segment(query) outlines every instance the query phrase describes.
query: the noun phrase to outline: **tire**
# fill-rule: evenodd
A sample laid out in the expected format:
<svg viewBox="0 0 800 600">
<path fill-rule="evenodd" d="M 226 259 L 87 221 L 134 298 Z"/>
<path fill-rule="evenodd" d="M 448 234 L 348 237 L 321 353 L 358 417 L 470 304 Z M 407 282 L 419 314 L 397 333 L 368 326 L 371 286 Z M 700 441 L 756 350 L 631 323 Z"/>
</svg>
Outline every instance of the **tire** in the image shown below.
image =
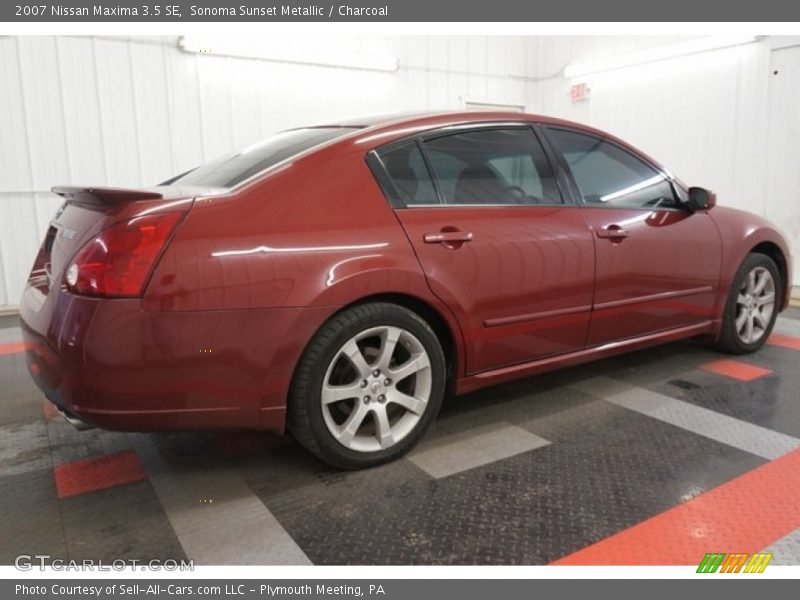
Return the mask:
<svg viewBox="0 0 800 600">
<path fill-rule="evenodd" d="M 733 354 L 743 354 L 755 352 L 763 346 L 772 331 L 779 311 L 780 301 L 782 297 L 783 285 L 778 268 L 771 258 L 763 254 L 751 253 L 745 259 L 737 271 L 732 283 L 724 309 L 721 335 L 713 345 L 716 349 Z"/>
<path fill-rule="evenodd" d="M 369 303 L 346 309 L 326 322 L 314 336 L 299 361 L 292 384 L 288 404 L 288 425 L 292 434 L 304 447 L 329 464 L 342 469 L 358 469 L 371 467 L 396 459 L 410 450 L 419 440 L 436 417 L 446 389 L 447 375 L 446 363 L 440 342 L 429 324 L 415 313 L 401 306 L 389 303 Z"/>
</svg>

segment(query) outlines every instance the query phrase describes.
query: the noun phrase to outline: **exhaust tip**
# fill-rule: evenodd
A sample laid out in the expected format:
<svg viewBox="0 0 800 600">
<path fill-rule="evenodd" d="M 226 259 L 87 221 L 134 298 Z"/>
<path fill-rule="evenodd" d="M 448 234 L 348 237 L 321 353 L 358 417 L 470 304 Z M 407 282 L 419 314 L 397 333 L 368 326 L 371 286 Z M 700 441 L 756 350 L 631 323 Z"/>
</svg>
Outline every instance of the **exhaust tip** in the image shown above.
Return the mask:
<svg viewBox="0 0 800 600">
<path fill-rule="evenodd" d="M 78 431 L 84 431 L 93 429 L 94 427 L 82 420 L 61 408 L 61 407 L 56 406 L 59 413 L 64 419 Z"/>
</svg>

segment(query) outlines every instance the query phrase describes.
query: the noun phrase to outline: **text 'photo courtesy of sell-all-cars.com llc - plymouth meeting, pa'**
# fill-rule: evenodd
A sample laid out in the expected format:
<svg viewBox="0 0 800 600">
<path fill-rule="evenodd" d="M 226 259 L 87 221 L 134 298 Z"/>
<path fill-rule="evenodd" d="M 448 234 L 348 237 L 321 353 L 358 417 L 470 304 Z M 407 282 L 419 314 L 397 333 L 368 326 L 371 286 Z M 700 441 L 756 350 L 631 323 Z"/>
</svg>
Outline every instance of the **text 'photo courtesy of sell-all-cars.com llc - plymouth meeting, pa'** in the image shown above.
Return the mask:
<svg viewBox="0 0 800 600">
<path fill-rule="evenodd" d="M 649 157 L 609 134 L 567 121 L 517 113 L 459 112 L 366 119 L 287 131 L 147 189 L 65 187 L 53 189 L 66 200 L 51 224 L 34 264 L 20 307 L 29 373 L 47 397 L 73 424 L 127 431 L 153 431 L 227 428 L 290 432 L 309 450 L 332 465 L 349 469 L 373 466 L 403 455 L 424 435 L 446 396 L 682 338 L 697 338 L 725 352 L 740 354 L 759 350 L 789 299 L 790 256 L 785 239 L 770 223 L 752 214 L 716 205 L 714 192 L 686 185 Z"/>
</svg>

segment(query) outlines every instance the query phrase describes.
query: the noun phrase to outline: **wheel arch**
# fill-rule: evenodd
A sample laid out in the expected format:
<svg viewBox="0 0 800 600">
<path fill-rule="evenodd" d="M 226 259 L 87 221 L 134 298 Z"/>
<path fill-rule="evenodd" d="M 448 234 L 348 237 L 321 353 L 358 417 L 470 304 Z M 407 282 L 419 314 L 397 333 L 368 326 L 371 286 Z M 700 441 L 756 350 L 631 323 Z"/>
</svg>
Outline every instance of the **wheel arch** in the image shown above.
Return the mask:
<svg viewBox="0 0 800 600">
<path fill-rule="evenodd" d="M 463 371 L 461 363 L 463 355 L 459 341 L 455 335 L 460 335 L 460 330 L 454 331 L 455 324 L 451 324 L 441 311 L 428 302 L 418 297 L 406 293 L 388 292 L 371 295 L 360 299 L 342 308 L 344 310 L 359 305 L 378 302 L 386 302 L 400 305 L 417 314 L 430 325 L 442 345 L 448 370 L 448 388 L 453 385 L 458 374 Z"/>
<path fill-rule="evenodd" d="M 440 309 L 429 302 L 417 296 L 402 292 L 381 292 L 364 296 L 340 307 L 327 318 L 317 329 L 314 335 L 328 322 L 344 311 L 360 305 L 381 302 L 392 303 L 403 307 L 419 315 L 433 330 L 441 344 L 447 366 L 447 394 L 454 392 L 459 374 L 464 372 L 464 357 L 462 333 L 457 323 L 454 319 L 449 319 L 443 312 L 446 308 Z M 292 371 L 292 376 L 286 391 L 285 401 L 287 408 L 291 393 L 291 389 L 301 360 L 313 338 L 313 334 L 306 343 L 296 362 Z"/>
<path fill-rule="evenodd" d="M 781 248 L 775 243 L 771 241 L 762 241 L 751 248 L 749 253 L 756 253 L 769 256 L 776 264 L 780 272 L 783 297 L 780 310 L 784 310 L 787 306 L 788 290 L 790 287 L 789 282 L 788 263 L 787 258 Z"/>
</svg>

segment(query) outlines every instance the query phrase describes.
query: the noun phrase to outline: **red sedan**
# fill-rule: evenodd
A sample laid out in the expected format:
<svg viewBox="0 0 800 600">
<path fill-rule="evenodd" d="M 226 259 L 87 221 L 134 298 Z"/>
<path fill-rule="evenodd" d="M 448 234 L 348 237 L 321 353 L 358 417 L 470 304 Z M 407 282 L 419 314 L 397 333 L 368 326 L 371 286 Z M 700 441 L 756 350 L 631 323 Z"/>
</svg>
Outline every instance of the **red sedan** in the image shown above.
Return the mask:
<svg viewBox="0 0 800 600">
<path fill-rule="evenodd" d="M 727 352 L 744 353 L 760 349 L 789 298 L 789 252 L 784 237 L 764 218 L 716 205 L 713 192 L 683 184 L 652 159 L 611 135 L 571 122 L 531 115 L 480 112 L 374 119 L 287 131 L 149 189 L 55 188 L 65 199 L 45 238 L 24 293 L 21 310 L 30 374 L 47 396 L 71 421 L 124 431 L 247 428 L 283 432 L 287 426 L 303 445 L 329 463 L 348 469 L 374 465 L 404 454 L 419 440 L 436 415 L 447 391 L 456 393 L 682 338 L 699 337 Z"/>
</svg>

